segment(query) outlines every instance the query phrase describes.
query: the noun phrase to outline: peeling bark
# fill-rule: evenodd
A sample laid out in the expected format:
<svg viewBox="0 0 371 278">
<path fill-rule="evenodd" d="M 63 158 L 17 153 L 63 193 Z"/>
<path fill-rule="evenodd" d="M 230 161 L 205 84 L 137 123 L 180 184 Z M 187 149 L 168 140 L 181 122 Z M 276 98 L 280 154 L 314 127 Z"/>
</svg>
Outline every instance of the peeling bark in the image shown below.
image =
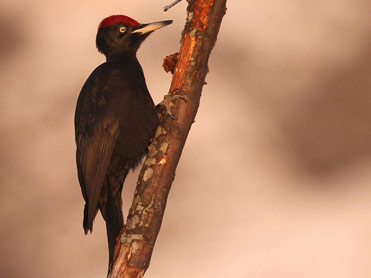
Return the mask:
<svg viewBox="0 0 371 278">
<path fill-rule="evenodd" d="M 215 43 L 222 19 L 226 10 L 226 0 L 188 0 L 187 21 L 183 32 L 181 45 L 173 76 L 169 95 L 179 95 L 186 99 L 186 103 L 178 98 L 171 98 L 172 112 L 178 120 L 173 120 L 163 108 L 160 117 L 160 123 L 152 143 L 149 148 L 149 152 L 138 179 L 137 185 L 132 205 L 130 209 L 125 229 L 122 233 L 120 241 L 116 246 L 117 256 L 110 277 L 115 278 L 138 278 L 143 276 L 149 265 L 153 249 L 162 221 L 170 188 L 175 176 L 175 171 L 188 134 L 197 112 L 199 105 L 202 89 L 208 69 L 207 65 L 209 56 Z"/>
<path fill-rule="evenodd" d="M 166 72 L 170 72 L 169 71 L 173 74 L 178 60 L 178 57 L 179 53 L 175 53 L 171 55 L 170 55 L 165 58 L 163 63 L 163 67 Z"/>
</svg>

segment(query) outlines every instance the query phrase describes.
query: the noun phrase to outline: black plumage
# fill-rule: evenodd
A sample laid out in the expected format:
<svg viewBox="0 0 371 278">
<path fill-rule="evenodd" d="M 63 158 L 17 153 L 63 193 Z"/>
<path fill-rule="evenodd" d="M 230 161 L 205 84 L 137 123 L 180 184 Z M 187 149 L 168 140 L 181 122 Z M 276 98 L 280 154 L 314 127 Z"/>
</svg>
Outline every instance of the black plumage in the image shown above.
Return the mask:
<svg viewBox="0 0 371 278">
<path fill-rule="evenodd" d="M 107 61 L 96 68 L 86 81 L 78 98 L 75 116 L 75 136 L 77 147 L 76 158 L 80 185 L 85 202 L 83 226 L 86 233 L 92 231 L 94 219 L 99 209 L 106 223 L 109 251 L 109 264 L 112 266 L 115 241 L 123 226 L 121 193 L 124 181 L 130 169 L 135 168 L 145 154 L 150 141 L 158 124 L 158 117 L 154 103 L 148 91 L 142 69 L 136 57 L 137 50 L 145 38 L 153 31 L 171 23 L 171 21 L 166 21 L 147 24 L 141 24 L 126 16 L 119 15 L 109 17 L 103 20 L 99 27 L 96 41 L 98 50 L 106 56 Z"/>
</svg>

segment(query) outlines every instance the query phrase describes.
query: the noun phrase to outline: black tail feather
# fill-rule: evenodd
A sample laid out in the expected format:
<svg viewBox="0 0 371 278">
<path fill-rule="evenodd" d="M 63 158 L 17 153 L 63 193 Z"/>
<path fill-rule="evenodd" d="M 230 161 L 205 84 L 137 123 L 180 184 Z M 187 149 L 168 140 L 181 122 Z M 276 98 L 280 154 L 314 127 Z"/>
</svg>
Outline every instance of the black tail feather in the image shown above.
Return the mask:
<svg viewBox="0 0 371 278">
<path fill-rule="evenodd" d="M 106 207 L 106 218 L 105 216 L 106 224 L 107 234 L 109 253 L 109 272 L 113 263 L 115 246 L 116 244 L 116 239 L 121 231 L 124 225 L 122 209 L 121 196 L 121 191 L 118 197 L 116 193 L 107 180 L 108 186 L 108 197 Z"/>
<path fill-rule="evenodd" d="M 88 203 L 86 202 L 85 204 L 84 211 L 83 226 L 85 234 L 85 236 L 88 232 L 88 231 L 92 232 L 92 222 L 89 226 L 88 219 Z"/>
</svg>

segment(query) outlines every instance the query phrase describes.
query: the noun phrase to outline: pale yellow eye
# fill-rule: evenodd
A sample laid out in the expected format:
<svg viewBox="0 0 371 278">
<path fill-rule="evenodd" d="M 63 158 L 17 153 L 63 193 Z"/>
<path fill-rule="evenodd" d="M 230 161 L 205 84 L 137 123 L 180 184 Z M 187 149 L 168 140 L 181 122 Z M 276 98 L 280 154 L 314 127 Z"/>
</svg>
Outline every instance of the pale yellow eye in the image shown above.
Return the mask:
<svg viewBox="0 0 371 278">
<path fill-rule="evenodd" d="M 126 32 L 127 28 L 123 26 L 121 27 L 120 27 L 119 31 L 122 33 Z"/>
</svg>

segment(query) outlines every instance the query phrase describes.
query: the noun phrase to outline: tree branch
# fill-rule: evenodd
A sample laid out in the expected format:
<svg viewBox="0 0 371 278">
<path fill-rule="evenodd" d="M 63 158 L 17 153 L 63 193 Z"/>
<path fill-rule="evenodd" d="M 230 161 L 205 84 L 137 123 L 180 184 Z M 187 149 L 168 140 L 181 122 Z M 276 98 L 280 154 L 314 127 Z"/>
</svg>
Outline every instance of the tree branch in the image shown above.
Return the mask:
<svg viewBox="0 0 371 278">
<path fill-rule="evenodd" d="M 222 19 L 226 10 L 226 0 L 188 0 L 187 21 L 182 36 L 182 42 L 170 89 L 170 96 L 177 94 L 185 98 L 188 102 L 175 98 L 171 98 L 173 114 L 177 116 L 177 121 L 167 115 L 164 109 L 161 113 L 159 125 L 152 143 L 149 148 L 149 153 L 139 176 L 133 202 L 129 212 L 126 227 L 122 233 L 121 240 L 116 246 L 116 259 L 110 277 L 115 278 L 138 278 L 143 276 L 149 265 L 153 249 L 162 221 L 166 205 L 167 198 L 186 139 L 197 112 L 201 95 L 202 88 L 205 83 L 205 78 L 208 71 L 208 58 L 215 43 Z"/>
</svg>

